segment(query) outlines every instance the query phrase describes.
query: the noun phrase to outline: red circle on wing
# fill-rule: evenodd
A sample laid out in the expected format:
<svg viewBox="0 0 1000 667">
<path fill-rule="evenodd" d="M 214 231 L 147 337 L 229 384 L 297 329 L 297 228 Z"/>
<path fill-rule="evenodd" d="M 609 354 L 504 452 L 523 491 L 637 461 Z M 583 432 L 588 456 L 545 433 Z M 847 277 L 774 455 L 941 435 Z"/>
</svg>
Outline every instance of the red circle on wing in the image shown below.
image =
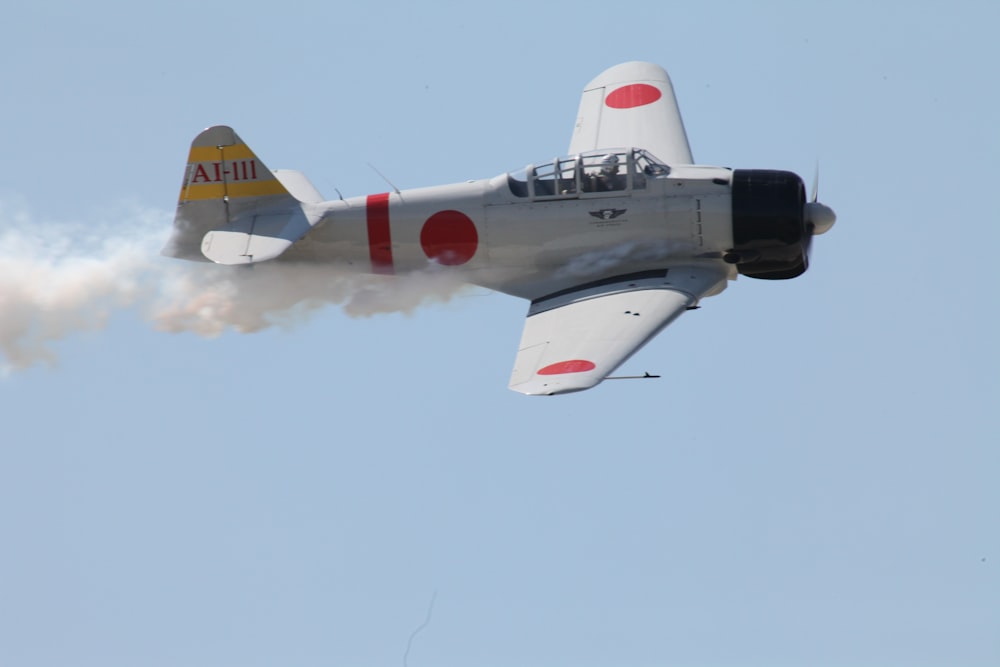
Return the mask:
<svg viewBox="0 0 1000 667">
<path fill-rule="evenodd" d="M 453 210 L 446 210 L 435 213 L 425 221 L 420 234 L 421 247 L 427 257 L 443 265 L 454 266 L 466 263 L 473 257 L 478 247 L 478 235 L 474 222 L 463 213 Z"/>
<path fill-rule="evenodd" d="M 662 93 L 659 88 L 648 84 L 639 83 L 624 86 L 615 90 L 608 95 L 605 102 L 607 106 L 618 109 L 624 109 L 633 108 L 650 104 L 658 100 L 662 97 Z"/>
<path fill-rule="evenodd" d="M 583 372 L 592 370 L 596 367 L 593 362 L 586 360 L 568 360 L 566 361 L 558 362 L 545 367 L 536 372 L 540 375 L 554 375 Z"/>
</svg>

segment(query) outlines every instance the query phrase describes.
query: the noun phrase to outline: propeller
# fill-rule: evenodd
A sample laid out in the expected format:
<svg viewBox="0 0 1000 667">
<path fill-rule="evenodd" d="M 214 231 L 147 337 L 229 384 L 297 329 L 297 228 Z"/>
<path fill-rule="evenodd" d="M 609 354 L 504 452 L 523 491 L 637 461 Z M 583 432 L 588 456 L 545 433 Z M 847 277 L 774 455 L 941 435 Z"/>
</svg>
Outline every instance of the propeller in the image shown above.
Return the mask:
<svg viewBox="0 0 1000 667">
<path fill-rule="evenodd" d="M 822 234 L 828 231 L 836 221 L 836 215 L 832 209 L 818 201 L 819 173 L 818 162 L 815 169 L 810 199 L 804 206 L 803 214 L 805 229 L 805 239 L 803 246 L 806 263 L 810 254 L 813 236 L 817 234 Z"/>
</svg>

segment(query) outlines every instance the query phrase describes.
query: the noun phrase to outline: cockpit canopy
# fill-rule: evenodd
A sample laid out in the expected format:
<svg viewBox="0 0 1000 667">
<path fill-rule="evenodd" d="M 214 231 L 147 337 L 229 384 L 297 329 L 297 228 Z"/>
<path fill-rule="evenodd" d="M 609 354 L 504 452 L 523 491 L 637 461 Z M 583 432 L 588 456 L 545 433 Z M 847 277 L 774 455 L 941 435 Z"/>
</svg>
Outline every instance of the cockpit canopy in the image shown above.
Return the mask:
<svg viewBox="0 0 1000 667">
<path fill-rule="evenodd" d="M 587 152 L 579 155 L 560 158 L 544 164 L 529 166 L 507 175 L 509 186 L 515 196 L 542 199 L 574 198 L 594 193 L 611 194 L 624 194 L 632 190 L 640 190 L 646 187 L 647 179 L 669 174 L 669 167 L 644 150 L 634 149 L 613 149 Z"/>
</svg>

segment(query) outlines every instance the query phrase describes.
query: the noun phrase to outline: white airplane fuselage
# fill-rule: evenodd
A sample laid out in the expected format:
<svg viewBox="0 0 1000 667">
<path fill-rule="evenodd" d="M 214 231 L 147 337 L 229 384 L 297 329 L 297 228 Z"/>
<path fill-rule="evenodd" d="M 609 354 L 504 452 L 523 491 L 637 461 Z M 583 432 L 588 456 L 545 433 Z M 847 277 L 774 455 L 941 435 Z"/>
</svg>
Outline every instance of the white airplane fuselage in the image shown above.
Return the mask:
<svg viewBox="0 0 1000 667">
<path fill-rule="evenodd" d="M 590 281 L 684 264 L 712 264 L 733 278 L 736 272 L 719 258 L 733 244 L 730 182 L 732 170 L 702 166 L 678 166 L 661 175 L 631 178 L 627 188 L 613 192 L 580 192 L 538 196 L 515 194 L 507 174 L 488 179 L 311 204 L 321 209 L 321 221 L 281 258 L 290 261 L 326 261 L 349 264 L 356 270 L 381 274 L 397 274 L 425 270 L 457 270 L 466 281 L 510 294 L 531 298 Z"/>
</svg>

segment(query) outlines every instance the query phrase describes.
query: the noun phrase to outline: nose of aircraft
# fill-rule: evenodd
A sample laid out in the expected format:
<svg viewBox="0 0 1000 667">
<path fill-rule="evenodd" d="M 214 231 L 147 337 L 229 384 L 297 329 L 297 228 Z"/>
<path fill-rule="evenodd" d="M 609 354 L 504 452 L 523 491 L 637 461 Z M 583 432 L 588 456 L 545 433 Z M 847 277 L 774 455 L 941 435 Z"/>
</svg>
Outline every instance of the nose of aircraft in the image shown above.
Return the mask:
<svg viewBox="0 0 1000 667">
<path fill-rule="evenodd" d="M 836 214 L 830 207 L 815 200 L 805 203 L 804 216 L 806 223 L 811 225 L 814 234 L 822 234 L 826 232 L 833 226 L 836 221 Z"/>
</svg>

